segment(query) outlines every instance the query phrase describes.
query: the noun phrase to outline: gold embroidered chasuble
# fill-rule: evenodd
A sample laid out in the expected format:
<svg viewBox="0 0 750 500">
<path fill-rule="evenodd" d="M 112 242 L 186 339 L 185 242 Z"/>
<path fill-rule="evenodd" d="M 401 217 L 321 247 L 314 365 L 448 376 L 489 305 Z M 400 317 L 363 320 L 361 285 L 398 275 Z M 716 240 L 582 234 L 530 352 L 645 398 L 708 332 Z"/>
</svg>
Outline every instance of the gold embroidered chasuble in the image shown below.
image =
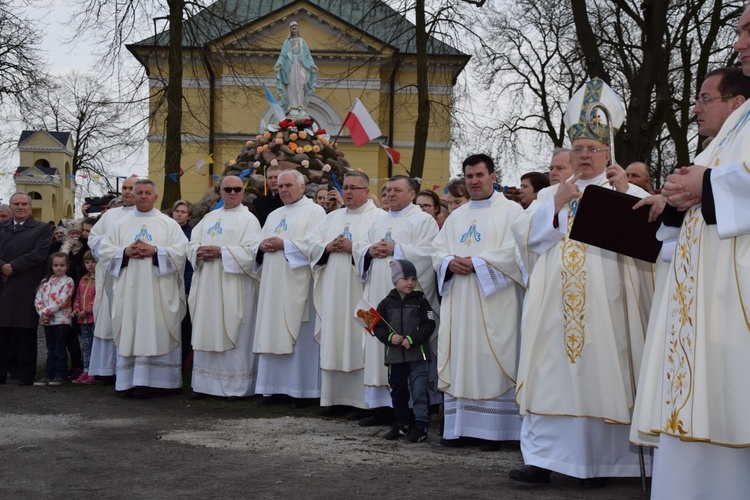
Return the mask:
<svg viewBox="0 0 750 500">
<path fill-rule="evenodd" d="M 363 206 L 357 209 L 339 209 L 328 214 L 319 228 L 311 259 L 314 272 L 314 301 L 317 317 L 315 337 L 320 346 L 320 364 L 322 370 L 349 372 L 364 369 L 364 352 L 365 334 L 355 318 L 354 311 L 356 306 L 363 296 L 363 286 L 353 254 L 338 252 L 330 253 L 324 266 L 317 265 L 329 243 L 341 235 L 352 241 L 353 245 L 364 240 L 368 231 L 376 220 L 387 217 L 387 213 L 368 200 Z"/>
<path fill-rule="evenodd" d="M 194 274 L 188 301 L 192 322 L 192 343 L 195 351 L 222 352 L 234 349 L 242 325 L 256 320 L 257 276 L 253 271 L 255 256 L 252 249 L 261 229 L 258 219 L 243 205 L 229 210 L 222 208 L 208 213 L 195 227 L 192 232 L 189 258 L 194 268 Z M 197 259 L 197 251 L 200 246 L 215 246 L 222 247 L 220 256 L 211 262 Z M 250 296 L 250 308 L 245 307 Z"/>
<path fill-rule="evenodd" d="M 435 311 L 439 310 L 435 290 L 435 273 L 433 269 L 431 254 L 433 241 L 438 232 L 438 227 L 434 218 L 425 213 L 417 206 L 412 204 L 395 217 L 389 213 L 387 218 L 378 218 L 370 228 L 364 241 L 355 246 L 355 260 L 362 269 L 365 254 L 371 245 L 384 239 L 396 242 L 396 258 L 408 259 L 415 265 L 417 272 L 418 288 L 422 290 Z M 390 263 L 394 257 L 372 259 L 370 266 L 363 274 L 364 285 L 363 298 L 375 308 L 394 287 L 391 277 Z M 377 339 L 362 329 L 365 340 L 365 385 L 377 387 L 388 386 L 387 369 L 384 364 L 384 345 Z"/>
<path fill-rule="evenodd" d="M 438 284 L 444 288 L 449 284 L 440 278 L 451 256 L 468 257 L 481 260 L 486 267 L 491 282 L 502 285 L 492 288 L 492 293 L 486 296 L 480 285 L 480 271 L 465 276 L 455 275 L 451 276 L 447 294 L 443 293 L 440 312 L 441 319 L 438 340 L 438 373 L 440 390 L 457 398 L 480 400 L 494 400 L 515 387 L 519 323 L 523 289 L 521 273 L 517 261 L 516 245 L 510 227 L 522 209 L 520 205 L 507 199 L 498 193 L 485 205 L 474 209 L 475 201 L 457 208 L 446 221 L 434 242 L 433 264 L 438 272 Z"/>
<path fill-rule="evenodd" d="M 516 398 L 523 413 L 601 418 L 614 423 L 629 423 L 632 399 L 626 335 L 630 335 L 636 375 L 639 367 L 653 290 L 652 264 L 625 257 L 625 278 L 630 332 L 626 331 L 622 288 L 615 253 L 568 239 L 578 200 L 574 200 L 560 210 L 558 217 L 562 231 L 553 227 L 555 185 L 540 191 L 536 204 L 528 209 L 514 224 L 514 232 L 521 253 L 528 252 L 536 255 L 523 306 L 521 331 L 522 335 Z M 590 182 L 576 181 L 582 189 L 591 184 L 609 186 L 603 174 Z M 631 185 L 628 193 L 641 197 L 647 196 L 644 190 Z"/>
<path fill-rule="evenodd" d="M 319 225 L 325 217 L 324 209 L 307 198 L 303 196 L 301 200 L 275 210 L 269 215 L 253 248 L 256 253 L 259 245 L 264 239 L 275 236 L 285 240 L 285 249 L 265 253 L 260 271 L 261 277 L 253 352 L 257 353 L 276 354 L 292 354 L 302 323 L 315 319 L 308 317 L 308 299 L 312 275 L 309 260 Z"/>
<path fill-rule="evenodd" d="M 104 262 L 110 262 L 108 271 L 114 278 L 111 302 L 115 344 L 118 348 L 118 354 L 123 357 L 140 356 L 160 356 L 168 353 L 179 345 L 181 334 L 181 322 L 186 310 L 183 275 L 188 247 L 188 241 L 178 223 L 154 209 L 146 213 L 137 212 L 118 220 L 118 224 L 110 229 L 101 244 L 99 254 Z M 139 239 L 158 248 L 158 265 L 154 265 L 152 258 L 130 259 L 125 267 L 121 267 L 124 248 Z"/>
<path fill-rule="evenodd" d="M 750 447 L 750 427 L 747 422 L 750 412 L 750 320 L 750 109 L 749 100 L 727 119 L 719 134 L 706 151 L 704 166 L 712 167 L 711 180 L 716 208 L 717 225 L 706 225 L 699 205 L 686 210 L 665 289 L 653 306 L 658 307 L 649 326 L 647 348 L 631 433 L 631 441 L 658 446 L 660 433 L 688 441 L 699 441 L 735 447 Z"/>
</svg>

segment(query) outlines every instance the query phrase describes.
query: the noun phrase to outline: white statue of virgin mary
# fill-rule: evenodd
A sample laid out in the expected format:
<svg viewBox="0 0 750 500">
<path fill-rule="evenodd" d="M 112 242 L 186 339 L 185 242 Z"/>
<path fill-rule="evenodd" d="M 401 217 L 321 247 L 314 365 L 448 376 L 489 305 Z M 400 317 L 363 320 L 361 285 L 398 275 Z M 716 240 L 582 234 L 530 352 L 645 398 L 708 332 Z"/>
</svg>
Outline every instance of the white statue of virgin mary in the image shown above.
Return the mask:
<svg viewBox="0 0 750 500">
<path fill-rule="evenodd" d="M 300 35 L 300 29 L 297 21 L 292 21 L 289 26 L 289 36 L 284 42 L 278 59 L 274 67 L 277 92 L 282 105 L 287 114 L 296 109 L 305 113 L 316 86 L 318 68 L 315 64 L 305 40 Z"/>
</svg>

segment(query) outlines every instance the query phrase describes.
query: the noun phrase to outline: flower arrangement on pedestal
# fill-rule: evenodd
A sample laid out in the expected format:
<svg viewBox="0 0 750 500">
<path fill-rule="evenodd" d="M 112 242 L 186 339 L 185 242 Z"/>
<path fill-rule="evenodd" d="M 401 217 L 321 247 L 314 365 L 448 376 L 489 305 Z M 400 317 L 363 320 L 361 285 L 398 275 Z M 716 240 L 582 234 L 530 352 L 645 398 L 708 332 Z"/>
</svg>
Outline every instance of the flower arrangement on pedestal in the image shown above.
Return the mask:
<svg viewBox="0 0 750 500">
<path fill-rule="evenodd" d="M 247 141 L 236 158 L 226 163 L 222 176 L 244 174 L 250 169 L 252 173 L 245 175 L 248 181 L 243 203 L 251 203 L 256 197 L 264 194 L 265 184 L 265 172 L 269 166 L 278 165 L 285 169 L 295 169 L 305 176 L 308 193 L 314 193 L 320 185 L 332 182 L 332 176 L 336 176 L 339 185 L 343 185 L 343 175 L 352 169 L 343 152 L 337 149 L 324 129 L 318 128 L 310 117 L 293 120 L 288 118 L 275 125 L 268 125 L 264 132 Z M 200 201 L 195 204 L 194 214 L 200 217 L 209 211 L 219 198 L 217 182 L 215 187 L 209 189 Z"/>
</svg>

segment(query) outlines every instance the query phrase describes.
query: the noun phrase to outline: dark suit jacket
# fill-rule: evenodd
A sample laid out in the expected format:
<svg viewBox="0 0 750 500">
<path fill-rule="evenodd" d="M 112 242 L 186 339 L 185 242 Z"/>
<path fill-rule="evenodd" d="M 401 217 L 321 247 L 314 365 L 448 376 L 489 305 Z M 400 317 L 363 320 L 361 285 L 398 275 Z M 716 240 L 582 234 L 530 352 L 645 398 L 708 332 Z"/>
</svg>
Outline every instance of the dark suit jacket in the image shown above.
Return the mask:
<svg viewBox="0 0 750 500">
<path fill-rule="evenodd" d="M 13 219 L 0 224 L 0 266 L 10 263 L 14 272 L 7 282 L 0 281 L 0 327 L 8 327 L 36 329 L 40 320 L 34 306 L 35 290 L 46 273 L 48 253 L 52 240 L 52 228 L 48 223 L 40 222 L 30 217 L 15 231 Z"/>
<path fill-rule="evenodd" d="M 253 202 L 255 209 L 255 213 L 262 227 L 263 226 L 268 216 L 271 212 L 284 205 L 279 196 L 269 193 L 268 195 L 258 196 Z"/>
</svg>

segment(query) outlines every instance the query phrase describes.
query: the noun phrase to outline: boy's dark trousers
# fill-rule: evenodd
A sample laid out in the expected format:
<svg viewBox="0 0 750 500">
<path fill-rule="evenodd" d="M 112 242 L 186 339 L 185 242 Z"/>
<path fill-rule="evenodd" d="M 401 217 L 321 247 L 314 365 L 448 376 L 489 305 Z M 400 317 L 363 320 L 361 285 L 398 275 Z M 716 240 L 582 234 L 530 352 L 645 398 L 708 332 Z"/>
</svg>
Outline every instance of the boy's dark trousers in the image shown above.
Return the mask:
<svg viewBox="0 0 750 500">
<path fill-rule="evenodd" d="M 429 423 L 429 400 L 427 388 L 428 378 L 428 361 L 421 360 L 410 362 L 393 364 L 389 365 L 389 383 L 391 387 L 391 397 L 397 424 L 404 428 L 410 428 L 409 407 L 409 400 L 411 395 L 412 403 L 412 408 L 417 426 L 426 430 Z"/>
</svg>

